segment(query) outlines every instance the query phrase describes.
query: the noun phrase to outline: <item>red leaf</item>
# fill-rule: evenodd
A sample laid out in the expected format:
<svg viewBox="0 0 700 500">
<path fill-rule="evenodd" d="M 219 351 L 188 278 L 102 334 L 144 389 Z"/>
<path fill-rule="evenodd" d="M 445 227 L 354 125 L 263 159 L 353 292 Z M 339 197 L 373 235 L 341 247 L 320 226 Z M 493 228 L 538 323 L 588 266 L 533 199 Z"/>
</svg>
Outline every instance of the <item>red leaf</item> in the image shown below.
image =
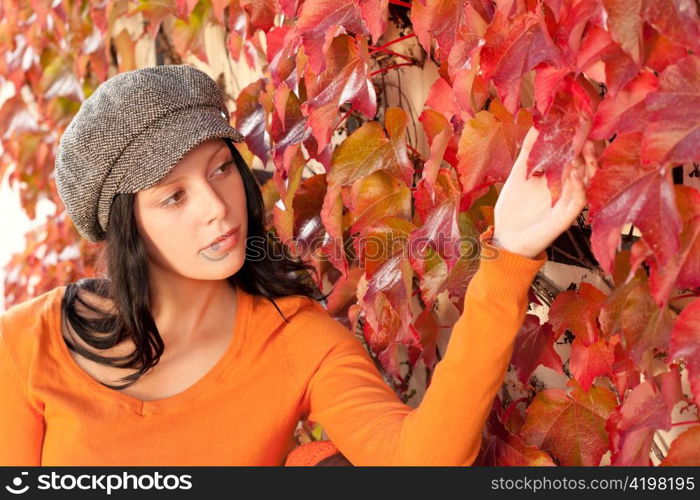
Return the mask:
<svg viewBox="0 0 700 500">
<path fill-rule="evenodd" d="M 614 382 L 620 398 L 624 398 L 628 390 L 633 388 L 640 383 L 640 373 L 629 356 L 627 352 L 620 342 L 621 338 L 621 334 L 617 334 L 609 338 L 610 345 L 614 345 L 615 360 L 612 368 L 613 372 L 613 382 Z"/>
<path fill-rule="evenodd" d="M 687 55 L 687 48 L 680 44 L 675 43 L 665 36 L 659 33 L 646 23 L 644 29 L 644 42 L 645 56 L 643 65 L 648 67 L 660 73 L 669 65 L 674 64 Z"/>
<path fill-rule="evenodd" d="M 472 116 L 481 109 L 485 108 L 487 99 L 491 97 L 488 88 L 488 84 L 479 73 L 479 66 L 474 65 L 466 69 L 458 71 L 455 76 L 453 87 L 460 108 L 466 116 Z"/>
<path fill-rule="evenodd" d="M 595 378 L 599 376 L 607 376 L 612 380 L 614 377 L 613 373 L 614 355 L 614 345 L 608 343 L 605 339 L 601 339 L 589 345 L 576 338 L 573 343 L 570 355 L 570 369 L 572 374 L 581 385 L 583 390 L 588 390 L 591 386 Z"/>
<path fill-rule="evenodd" d="M 271 118 L 271 134 L 274 144 L 273 157 L 278 168 L 282 167 L 280 160 L 287 147 L 293 144 L 297 144 L 303 141 L 310 135 L 309 131 L 306 127 L 306 119 L 302 114 L 299 100 L 295 93 L 290 90 L 284 82 L 276 90 L 273 97 L 274 101 L 274 111 Z"/>
<path fill-rule="evenodd" d="M 260 79 L 246 86 L 238 95 L 236 99 L 235 121 L 237 129 L 244 135 L 246 144 L 251 151 L 266 165 L 268 157 L 268 152 L 270 148 L 270 138 L 267 130 L 265 109 L 261 103 L 261 95 L 266 92 L 266 84 L 264 79 Z"/>
<path fill-rule="evenodd" d="M 612 292 L 601 309 L 600 322 L 602 330 L 608 337 L 619 333 L 623 334 L 627 351 L 632 360 L 638 365 L 642 365 L 647 376 L 651 374 L 649 362 L 654 349 L 667 350 L 673 320 L 668 309 L 656 306 L 649 292 L 648 282 L 635 276 L 630 282 L 618 288 Z"/>
<path fill-rule="evenodd" d="M 457 168 L 462 186 L 463 193 L 467 194 L 476 188 L 497 182 L 504 182 L 511 170 L 515 158 L 517 143 L 514 128 L 498 119 L 494 114 L 488 111 L 479 111 L 474 118 L 466 122 L 459 140 L 458 164 Z"/>
<path fill-rule="evenodd" d="M 435 317 L 431 308 L 426 307 L 415 320 L 414 324 L 416 328 L 420 333 L 421 343 L 423 347 L 422 359 L 425 365 L 429 370 L 433 370 L 437 361 L 436 356 L 437 342 L 440 330 L 440 326 Z"/>
<path fill-rule="evenodd" d="M 613 414 L 608 422 L 607 428 L 609 432 L 612 451 L 611 464 L 625 466 L 635 465 L 640 466 L 650 465 L 649 452 L 654 431 L 658 429 L 670 429 L 672 410 L 680 395 L 680 378 L 677 365 L 673 365 L 670 371 L 663 373 L 636 386 L 629 394 L 620 408 Z"/>
<path fill-rule="evenodd" d="M 562 3 L 566 0 L 542 0 L 542 4 L 548 6 L 554 15 L 555 19 L 559 20 L 560 16 L 560 12 L 562 7 Z"/>
<path fill-rule="evenodd" d="M 408 261 L 399 254 L 387 260 L 374 274 L 368 285 L 363 300 L 366 313 L 365 337 L 372 350 L 377 353 L 381 363 L 392 376 L 402 380 L 398 360 L 398 343 L 408 346 L 409 362 L 414 365 L 421 351 L 420 335 L 413 325 L 410 304 L 412 285 L 412 271 Z"/>
<path fill-rule="evenodd" d="M 700 405 L 700 298 L 694 300 L 687 306 L 683 310 L 676 320 L 671 333 L 671 342 L 670 357 L 675 360 L 681 358 L 685 360 L 689 375 L 690 385 L 697 404 Z"/>
<path fill-rule="evenodd" d="M 553 66 L 545 65 L 537 71 L 535 75 L 535 98 L 537 110 L 542 114 L 546 114 L 549 110 L 554 99 L 557 91 L 567 75 L 571 73 L 571 67 L 560 68 Z"/>
<path fill-rule="evenodd" d="M 324 149 L 329 142 L 333 131 L 339 106 L 347 102 L 369 119 L 373 119 L 376 112 L 376 97 L 374 87 L 367 74 L 368 53 L 365 39 L 359 39 L 359 48 L 353 39 L 345 34 L 334 38 L 327 55 L 327 68 L 318 76 L 308 68 L 306 73 L 307 99 L 301 106 L 302 112 L 309 117 L 309 123 L 317 140 L 319 150 Z"/>
<path fill-rule="evenodd" d="M 441 113 L 427 109 L 420 114 L 419 120 L 423 126 L 430 144 L 430 155 L 423 165 L 423 172 L 422 179 L 418 182 L 423 182 L 429 193 L 433 202 L 435 197 L 435 183 L 444 157 L 447 156 L 446 152 L 450 144 L 454 148 L 450 155 L 455 155 L 454 136 L 452 132 L 452 128 L 449 123 Z"/>
<path fill-rule="evenodd" d="M 700 466 L 700 424 L 690 428 L 675 438 L 672 443 L 666 456 L 659 466 Z"/>
<path fill-rule="evenodd" d="M 478 50 L 482 43 L 481 41 L 488 27 L 488 20 L 490 20 L 493 14 L 493 4 L 488 0 L 481 3 L 472 1 L 464 3 L 463 17 L 461 25 L 456 33 L 456 38 L 449 53 L 447 61 L 449 78 L 454 82 L 459 72 L 472 66 L 478 66 L 477 62 L 479 57 Z M 482 5 L 484 9 L 480 8 Z"/>
<path fill-rule="evenodd" d="M 689 48 L 696 52 L 700 52 L 700 18 L 698 14 L 696 3 L 692 0 L 643 0 L 642 17 L 659 32 L 667 36 L 672 40 Z"/>
<path fill-rule="evenodd" d="M 287 34 L 291 32 L 293 28 L 290 26 L 275 26 L 266 33 L 266 60 L 271 63 L 275 57 L 284 47 L 284 41 Z"/>
<path fill-rule="evenodd" d="M 435 208 L 421 226 L 412 232 L 409 238 L 408 243 L 411 250 L 409 257 L 414 268 L 420 265 L 416 262 L 421 256 L 426 254 L 425 246 L 431 246 L 446 263 L 448 273 L 458 260 L 460 255 L 457 245 L 461 236 L 457 222 L 457 198 L 452 198 Z"/>
<path fill-rule="evenodd" d="M 365 123 L 341 143 L 333 152 L 331 169 L 328 178 L 329 184 L 338 183 L 344 185 L 352 184 L 357 180 L 381 169 L 389 171 L 397 178 L 403 180 L 406 185 L 412 184 L 413 167 L 406 155 L 405 147 L 405 132 L 407 121 L 406 113 L 396 108 L 390 108 L 396 111 L 387 111 L 386 125 L 391 137 L 387 139 L 379 123 L 374 121 Z"/>
<path fill-rule="evenodd" d="M 303 50 L 299 50 L 300 41 L 291 28 L 287 27 L 275 28 L 267 33 L 268 53 L 269 69 L 273 85 L 278 86 L 285 82 L 288 88 L 297 88 L 298 73 L 303 73 L 303 67 L 296 68 L 295 56 L 303 55 Z"/>
<path fill-rule="evenodd" d="M 644 100 L 647 96 L 658 88 L 658 79 L 651 71 L 642 71 L 635 79 L 630 82 L 616 95 L 610 98 L 608 94 L 599 107 L 594 117 L 593 124 L 589 137 L 593 139 L 607 139 L 614 134 L 621 135 L 633 132 L 642 131 L 648 125 L 649 119 Z"/>
<path fill-rule="evenodd" d="M 252 31 L 257 30 L 261 30 L 265 32 L 269 31 L 274 25 L 274 19 L 276 12 L 276 7 L 273 0 L 239 0 L 241 8 L 248 14 L 249 22 L 253 29 Z"/>
<path fill-rule="evenodd" d="M 497 10 L 493 21 L 487 31 L 480 58 L 484 81 L 492 80 L 504 105 L 508 111 L 514 114 L 519 106 L 520 86 L 522 76 L 540 63 L 547 61 L 555 65 L 559 64 L 560 56 L 543 31 L 537 18 L 534 14 L 527 12 L 510 19 Z"/>
<path fill-rule="evenodd" d="M 581 282 L 578 290 L 570 290 L 559 293 L 551 305 L 549 316 L 549 320 L 557 336 L 562 335 L 567 328 L 586 346 L 596 342 L 600 334 L 597 322 L 597 318 L 601 307 L 606 299 L 606 295 L 589 283 Z"/>
<path fill-rule="evenodd" d="M 369 227 L 380 224 L 385 217 L 398 217 L 409 221 L 411 217 L 411 193 L 409 188 L 401 181 L 393 177 L 383 170 L 379 170 L 354 182 L 351 189 L 351 200 L 348 207 L 350 211 L 352 219 L 350 230 L 353 234 L 364 232 Z"/>
<path fill-rule="evenodd" d="M 700 55 L 690 55 L 673 65 L 667 67 L 659 76 L 659 89 L 647 96 L 645 102 L 651 121 L 644 134 L 641 153 L 643 163 L 665 163 L 682 164 L 688 162 L 700 162 L 700 117 L 696 111 L 700 106 Z"/>
<path fill-rule="evenodd" d="M 592 230 L 591 240 L 593 253 L 605 272 L 611 272 L 614 254 L 621 241 L 620 231 L 623 225 L 630 222 L 639 228 L 659 261 L 664 264 L 679 250 L 681 222 L 675 202 L 670 169 L 662 170 L 653 165 L 641 165 L 639 156 L 641 133 L 633 133 L 617 137 L 613 143 L 608 146 L 599 159 L 600 169 L 593 178 L 588 189 L 589 208 Z"/>
<path fill-rule="evenodd" d="M 350 271 L 347 279 L 341 276 L 333 285 L 333 289 L 328 297 L 326 307 L 327 311 L 336 319 L 342 322 L 346 327 L 350 327 L 350 323 L 346 315 L 349 306 L 355 303 L 359 283 L 364 273 L 360 267 L 353 267 Z"/>
<path fill-rule="evenodd" d="M 459 257 L 449 269 L 443 258 L 430 246 L 421 245 L 429 254 L 423 259 L 417 259 L 413 257 L 421 250 L 421 246 L 415 244 L 416 239 L 411 240 L 410 253 L 411 263 L 414 270 L 420 277 L 419 285 L 421 297 L 426 307 L 432 307 L 438 295 L 446 290 L 450 299 L 459 302 L 455 305 L 460 309 L 459 301 L 463 298 L 469 284 L 479 265 L 478 256 L 479 252 L 478 243 L 480 234 L 469 212 L 462 212 L 457 215 L 457 223 L 460 236 L 459 246 L 454 250 L 459 252 Z M 444 208 L 445 204 L 454 203 L 460 193 L 452 188 L 451 183 L 444 192 L 436 192 L 436 202 L 422 219 L 427 220 L 434 218 L 433 212 L 439 207 Z M 451 181 L 452 177 L 447 172 L 454 174 L 451 169 L 443 169 L 439 180 Z M 461 245 L 465 242 L 472 242 L 468 245 Z"/>
<path fill-rule="evenodd" d="M 321 212 L 327 187 L 325 174 L 319 174 L 310 177 L 302 181 L 297 191 L 293 202 L 294 218 L 294 234 L 299 244 L 308 249 L 315 250 L 315 244 L 323 240 L 326 232 L 321 222 Z"/>
<path fill-rule="evenodd" d="M 674 185 L 678 209 L 682 219 L 683 227 L 680 237 L 680 250 L 675 254 L 663 265 L 659 265 L 655 259 L 649 259 L 651 290 L 655 301 L 661 308 L 667 304 L 673 288 L 690 289 L 700 286 L 700 192 L 688 186 Z M 639 250 L 644 255 L 649 255 L 651 251 L 642 239 L 634 244 L 633 251 L 639 246 L 644 250 Z"/>
<path fill-rule="evenodd" d="M 431 155 L 428 162 L 434 162 L 436 170 L 439 170 L 440 164 L 439 159 L 443 159 L 452 166 L 456 166 L 458 163 L 457 155 L 458 147 L 457 138 L 454 133 L 452 126 L 442 113 L 437 112 L 430 109 L 424 109 L 419 118 L 427 137 L 428 141 L 431 147 Z M 430 169 L 427 161 L 423 168 L 424 172 L 424 177 Z M 445 149 L 438 157 L 437 153 L 440 149 Z M 447 139 L 447 144 L 441 144 Z"/>
<path fill-rule="evenodd" d="M 538 393 L 526 411 L 527 417 L 521 431 L 525 443 L 537 446 L 555 456 L 562 466 L 598 466 L 601 458 L 608 448 L 608 437 L 605 427 L 606 420 L 617 405 L 614 394 L 605 388 L 593 386 L 586 392 L 576 385 L 568 395 L 565 390 L 554 388 L 546 389 Z"/>
<path fill-rule="evenodd" d="M 398 166 L 398 177 L 402 179 L 407 185 L 411 185 L 413 181 L 413 176 L 414 172 L 412 163 L 408 157 L 406 141 L 406 133 L 408 126 L 409 120 L 408 116 L 404 110 L 398 107 L 388 107 L 385 112 L 385 127 L 389 137 L 395 160 Z"/>
<path fill-rule="evenodd" d="M 342 185 L 338 183 L 333 183 L 328 179 L 328 184 L 321 211 L 321 219 L 329 237 L 329 241 L 322 246 L 322 252 L 333 266 L 341 272 L 343 276 L 347 278 L 349 266 L 346 258 L 344 246 L 343 227 L 343 200 L 341 196 Z"/>
<path fill-rule="evenodd" d="M 603 0 L 604 7 L 607 12 L 607 26 L 611 36 L 620 46 L 622 50 L 629 54 L 635 63 L 639 65 L 641 61 L 643 46 L 642 30 L 644 23 L 641 17 L 642 0 Z"/>
<path fill-rule="evenodd" d="M 558 336 L 552 329 L 549 323 L 540 324 L 539 317 L 527 313 L 515 340 L 513 354 L 511 362 L 514 365 L 519 382 L 526 385 L 530 377 L 537 367 L 541 365 L 551 369 L 560 374 L 564 375 L 561 358 L 555 350 L 553 345 Z"/>
<path fill-rule="evenodd" d="M 563 177 L 568 170 L 575 157 L 579 154 L 590 127 L 590 121 L 593 111 L 593 103 L 587 90 L 576 80 L 567 75 L 560 87 L 548 112 L 544 117 L 535 117 L 535 124 L 540 132 L 528 158 L 528 176 L 535 170 L 544 172 L 552 195 L 552 207 L 557 202 L 560 196 Z"/>
<path fill-rule="evenodd" d="M 599 26 L 593 25 L 586 35 L 581 45 L 581 49 L 577 55 L 576 66 L 578 71 L 584 72 L 588 75 L 607 86 L 607 96 L 615 96 L 619 90 L 637 75 L 640 69 L 630 56 L 626 54 L 612 38 L 608 32 Z M 602 63 L 604 70 L 601 75 L 599 67 Z"/>
<path fill-rule="evenodd" d="M 404 218 L 387 216 L 364 228 L 358 237 L 353 239 L 353 246 L 361 267 L 365 270 L 366 278 L 371 279 L 379 267 L 384 264 L 387 259 L 403 252 L 404 248 L 403 244 L 407 239 L 416 226 Z"/>
<path fill-rule="evenodd" d="M 154 40 L 157 35 L 163 20 L 167 17 L 177 15 L 180 8 L 184 8 L 184 4 L 180 5 L 179 0 L 177 5 L 173 5 L 172 2 L 165 3 L 152 1 L 140 2 L 138 5 L 129 5 L 128 17 L 140 11 L 143 16 L 148 22 L 148 32 L 150 37 Z M 95 19 L 99 22 L 99 26 L 103 34 L 107 29 L 107 22 L 103 14 Z"/>
<path fill-rule="evenodd" d="M 376 44 L 379 39 L 386 30 L 388 15 L 388 8 L 389 0 L 353 0 L 358 4 L 362 18 L 366 24 L 372 36 L 372 43 Z"/>
<path fill-rule="evenodd" d="M 418 185 L 414 191 L 414 205 L 418 216 L 420 220 L 425 220 L 434 208 L 449 199 L 456 196 L 460 196 L 461 191 L 455 170 L 451 168 L 443 168 L 437 169 L 434 185 L 428 186 L 429 179 L 428 174 L 424 167 L 424 177 L 418 181 Z M 460 211 L 464 209 L 460 204 Z"/>
<path fill-rule="evenodd" d="M 460 113 L 457 104 L 455 94 L 449 83 L 444 78 L 439 78 L 432 84 L 424 105 L 437 112 L 441 113 L 448 122 L 451 120 L 454 115 Z"/>
<path fill-rule="evenodd" d="M 360 16 L 360 10 L 356 3 L 351 1 L 341 2 L 334 0 L 305 0 L 301 7 L 295 26 L 295 34 L 301 38 L 310 65 L 316 75 L 325 71 L 327 61 L 337 56 L 331 48 L 338 31 L 338 27 L 343 27 L 349 32 L 356 34 L 369 35 L 368 31 Z"/>
<path fill-rule="evenodd" d="M 655 430 L 646 427 L 642 427 L 628 431 L 618 431 L 617 426 L 621 416 L 617 410 L 611 414 L 606 426 L 609 435 L 610 449 L 613 450 L 611 457 L 611 465 L 626 466 L 651 466 L 653 465 L 649 455 Z"/>
<path fill-rule="evenodd" d="M 496 412 L 492 410 L 487 423 L 487 432 L 482 441 L 480 453 L 473 465 L 490 466 L 552 466 L 556 465 L 549 455 L 535 446 L 529 446 L 518 436 L 511 434 L 498 419 Z"/>
<path fill-rule="evenodd" d="M 282 11 L 286 17 L 291 18 L 295 18 L 300 0 L 276 0 L 279 4 Z"/>
<path fill-rule="evenodd" d="M 658 390 L 660 390 L 667 407 L 672 410 L 678 401 L 684 401 L 684 395 L 682 389 L 682 384 L 679 366 L 677 363 L 673 363 L 669 366 L 669 370 L 658 374 L 649 380 L 654 382 L 656 385 Z"/>
<path fill-rule="evenodd" d="M 563 59 L 567 61 L 571 65 L 575 64 L 577 55 L 580 48 L 583 33 L 592 18 L 596 24 L 602 23 L 602 10 L 598 2 L 574 0 L 564 0 L 564 4 L 560 11 L 560 16 L 552 35 L 552 40 L 562 53 Z"/>
<path fill-rule="evenodd" d="M 431 53 L 433 39 L 437 41 L 438 50 L 436 54 L 436 59 L 441 62 L 446 60 L 452 49 L 461 27 L 469 23 L 468 19 L 476 13 L 489 21 L 493 15 L 493 6 L 491 2 L 478 1 L 442 0 L 425 0 L 425 2 L 418 1 L 412 2 L 410 15 L 414 30 L 421 45 L 427 53 Z"/>
</svg>

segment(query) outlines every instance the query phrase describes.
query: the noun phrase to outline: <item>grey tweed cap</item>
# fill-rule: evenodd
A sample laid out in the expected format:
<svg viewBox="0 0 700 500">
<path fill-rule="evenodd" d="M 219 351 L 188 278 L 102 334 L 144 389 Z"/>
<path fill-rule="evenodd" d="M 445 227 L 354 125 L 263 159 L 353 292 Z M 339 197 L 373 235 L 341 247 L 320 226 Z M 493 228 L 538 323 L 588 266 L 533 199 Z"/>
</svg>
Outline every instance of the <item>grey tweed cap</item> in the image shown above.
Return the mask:
<svg viewBox="0 0 700 500">
<path fill-rule="evenodd" d="M 245 137 L 229 123 L 230 116 L 225 104 L 223 94 L 217 83 L 203 71 L 184 64 L 143 68 L 118 74 L 105 81 L 85 100 L 59 140 L 55 164 L 55 176 L 58 192 L 70 217 L 81 236 L 93 242 L 104 241 L 112 202 L 117 193 L 134 193 L 153 185 L 165 176 L 187 152 L 205 140 L 216 137 L 229 138 L 234 142 L 242 142 Z"/>
</svg>

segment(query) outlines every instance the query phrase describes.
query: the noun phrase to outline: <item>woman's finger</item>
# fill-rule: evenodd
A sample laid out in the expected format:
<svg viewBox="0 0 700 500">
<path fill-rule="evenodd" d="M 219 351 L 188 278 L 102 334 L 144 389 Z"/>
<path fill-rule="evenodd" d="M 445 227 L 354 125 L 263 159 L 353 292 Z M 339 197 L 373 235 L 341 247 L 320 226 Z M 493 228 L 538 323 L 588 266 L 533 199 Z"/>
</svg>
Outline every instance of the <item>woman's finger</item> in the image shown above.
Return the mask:
<svg viewBox="0 0 700 500">
<path fill-rule="evenodd" d="M 588 140 L 584 145 L 582 152 L 585 162 L 585 168 L 584 185 L 588 187 L 588 185 L 598 169 L 598 164 L 596 148 L 596 144 L 592 141 Z"/>
<path fill-rule="evenodd" d="M 527 180 L 527 165 L 529 156 L 533 146 L 536 141 L 539 134 L 538 130 L 532 125 L 523 140 L 523 143 L 518 156 L 513 167 L 513 171 L 511 175 L 514 175 L 518 180 L 523 181 Z"/>
<path fill-rule="evenodd" d="M 586 163 L 580 154 L 575 159 L 573 163 L 573 168 L 578 174 L 580 179 L 586 180 L 587 171 L 586 170 Z"/>
<path fill-rule="evenodd" d="M 565 176 L 559 198 L 555 204 L 553 209 L 557 211 L 565 211 L 566 207 L 570 201 L 572 196 L 573 190 L 573 175 L 574 169 L 570 169 Z"/>
<path fill-rule="evenodd" d="M 598 163 L 597 158 L 593 157 L 586 164 L 587 177 L 586 186 L 587 186 L 595 175 L 598 170 Z"/>
<path fill-rule="evenodd" d="M 578 215 L 585 205 L 586 200 L 585 185 L 583 179 L 573 174 L 572 183 L 571 181 L 572 191 L 571 198 L 567 210 L 569 217 L 572 219 Z"/>
<path fill-rule="evenodd" d="M 570 226 L 574 219 L 581 211 L 585 203 L 585 190 L 582 180 L 576 176 L 576 170 L 572 169 L 569 174 L 562 191 L 562 196 L 555 206 L 555 210 L 556 218 L 563 228 Z"/>
</svg>

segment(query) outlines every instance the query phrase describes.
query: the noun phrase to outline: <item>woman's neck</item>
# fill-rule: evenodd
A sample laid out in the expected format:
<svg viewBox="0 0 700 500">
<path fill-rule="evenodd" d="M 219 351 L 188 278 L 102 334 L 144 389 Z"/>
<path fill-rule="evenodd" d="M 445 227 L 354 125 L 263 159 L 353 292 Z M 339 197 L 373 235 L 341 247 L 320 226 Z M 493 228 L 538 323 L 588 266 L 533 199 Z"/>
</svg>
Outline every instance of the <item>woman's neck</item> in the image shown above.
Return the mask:
<svg viewBox="0 0 700 500">
<path fill-rule="evenodd" d="M 217 331 L 222 323 L 226 323 L 226 319 L 235 311 L 236 301 L 236 288 L 226 279 L 219 280 L 161 279 L 152 280 L 151 289 L 151 311 L 161 336 L 166 346 L 187 345 L 190 341 L 194 341 L 201 336 Z"/>
</svg>

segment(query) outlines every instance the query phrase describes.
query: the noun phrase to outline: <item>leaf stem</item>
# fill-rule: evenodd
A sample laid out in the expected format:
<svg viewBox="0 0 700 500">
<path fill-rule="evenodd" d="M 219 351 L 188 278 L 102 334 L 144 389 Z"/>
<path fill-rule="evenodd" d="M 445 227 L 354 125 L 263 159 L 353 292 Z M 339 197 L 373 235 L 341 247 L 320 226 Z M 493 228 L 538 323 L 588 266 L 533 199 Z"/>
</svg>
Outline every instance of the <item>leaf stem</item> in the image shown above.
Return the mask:
<svg viewBox="0 0 700 500">
<path fill-rule="evenodd" d="M 671 301 L 682 299 L 685 298 L 693 297 L 697 297 L 700 296 L 700 292 L 692 292 L 690 293 L 689 293 L 670 298 Z"/>
<path fill-rule="evenodd" d="M 425 160 L 419 151 L 418 151 L 413 147 L 409 144 L 407 143 L 406 145 L 408 149 L 414 153 L 422 162 L 425 162 Z"/>
<path fill-rule="evenodd" d="M 504 413 L 501 419 L 501 422 L 505 425 L 510 415 L 514 410 L 517 404 L 521 402 L 529 400 L 528 399 L 528 397 L 521 397 L 510 404 Z"/>
<path fill-rule="evenodd" d="M 383 49 L 395 43 L 397 43 L 403 40 L 411 38 L 417 36 L 414 34 L 410 34 L 390 41 L 378 47 L 374 47 L 369 51 L 370 55 L 375 52 Z"/>
<path fill-rule="evenodd" d="M 415 63 L 416 61 L 412 58 L 403 54 L 396 52 L 386 48 L 380 48 L 370 53 L 371 54 L 372 54 L 380 50 L 383 52 L 399 57 L 403 58 L 408 61 L 411 62 Z"/>
<path fill-rule="evenodd" d="M 349 109 L 341 118 L 339 122 L 335 126 L 333 131 L 335 132 L 337 129 L 345 120 L 354 110 L 353 106 L 351 103 Z"/>
<path fill-rule="evenodd" d="M 370 73 L 369 76 L 373 76 L 377 74 L 384 73 L 391 69 L 403 66 L 412 66 L 415 64 L 411 63 L 398 63 L 400 64 L 396 64 L 388 66 L 387 67 L 376 70 Z"/>
<path fill-rule="evenodd" d="M 672 423 L 672 426 L 686 425 L 699 424 L 700 424 L 700 421 L 698 420 L 692 420 L 688 421 L 678 422 Z"/>
</svg>

